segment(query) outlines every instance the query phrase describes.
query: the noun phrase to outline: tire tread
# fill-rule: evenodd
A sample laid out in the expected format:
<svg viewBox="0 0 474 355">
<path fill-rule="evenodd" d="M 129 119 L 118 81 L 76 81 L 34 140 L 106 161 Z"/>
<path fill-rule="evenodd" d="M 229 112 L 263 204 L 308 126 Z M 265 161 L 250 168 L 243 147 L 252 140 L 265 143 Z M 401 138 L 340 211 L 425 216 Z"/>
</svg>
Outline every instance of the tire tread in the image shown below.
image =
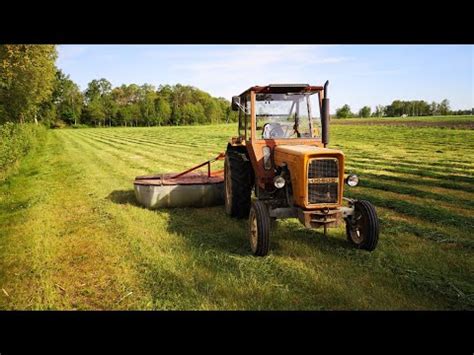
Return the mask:
<svg viewBox="0 0 474 355">
<path fill-rule="evenodd" d="M 353 242 L 350 236 L 349 229 L 348 225 L 346 225 L 346 231 L 348 239 L 355 245 L 359 248 L 369 251 L 374 251 L 378 243 L 379 235 L 379 228 L 380 230 L 379 221 L 375 208 L 371 202 L 364 200 L 359 200 L 355 202 L 355 208 L 361 209 L 363 214 L 367 215 L 369 225 L 368 234 L 365 239 L 361 244 L 357 245 Z"/>
<path fill-rule="evenodd" d="M 252 169 L 249 161 L 244 161 L 241 156 L 242 152 L 234 148 L 228 148 L 226 154 L 228 158 L 231 180 L 231 216 L 237 218 L 247 218 L 249 214 L 251 203 L 252 179 Z"/>
<path fill-rule="evenodd" d="M 255 211 L 257 222 L 258 234 L 257 249 L 254 254 L 257 256 L 263 256 L 267 255 L 269 251 L 270 237 L 271 221 L 269 215 L 268 210 L 265 204 L 261 201 L 257 201 L 253 202 L 252 207 Z"/>
</svg>

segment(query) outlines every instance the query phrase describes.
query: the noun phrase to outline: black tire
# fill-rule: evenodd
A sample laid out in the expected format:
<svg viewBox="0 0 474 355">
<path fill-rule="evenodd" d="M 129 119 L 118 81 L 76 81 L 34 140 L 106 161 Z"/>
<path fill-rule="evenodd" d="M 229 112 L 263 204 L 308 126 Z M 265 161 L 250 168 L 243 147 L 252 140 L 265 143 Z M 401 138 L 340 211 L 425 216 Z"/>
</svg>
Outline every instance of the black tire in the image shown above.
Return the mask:
<svg viewBox="0 0 474 355">
<path fill-rule="evenodd" d="M 268 254 L 269 250 L 270 238 L 271 222 L 267 206 L 262 202 L 262 201 L 256 200 L 258 201 L 253 202 L 250 210 L 249 217 L 249 237 L 251 249 L 255 256 L 264 256 Z"/>
<path fill-rule="evenodd" d="M 346 232 L 347 238 L 351 244 L 357 248 L 372 251 L 376 248 L 379 237 L 379 222 L 375 208 L 370 202 L 362 200 L 355 202 L 354 207 L 355 207 L 354 214 L 346 219 Z"/>
<path fill-rule="evenodd" d="M 245 153 L 235 149 L 228 148 L 226 154 L 224 165 L 225 195 L 225 209 L 227 214 L 236 218 L 247 218 L 250 210 L 253 174 L 250 161 L 244 160 Z"/>
</svg>

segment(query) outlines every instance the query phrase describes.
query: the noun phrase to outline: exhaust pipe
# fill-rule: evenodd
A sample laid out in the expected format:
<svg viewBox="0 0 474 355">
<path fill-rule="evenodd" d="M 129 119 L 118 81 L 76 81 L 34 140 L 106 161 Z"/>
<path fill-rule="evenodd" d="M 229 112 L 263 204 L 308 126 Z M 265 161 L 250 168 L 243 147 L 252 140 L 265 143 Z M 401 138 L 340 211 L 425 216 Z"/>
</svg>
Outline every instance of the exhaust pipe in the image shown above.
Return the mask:
<svg viewBox="0 0 474 355">
<path fill-rule="evenodd" d="M 322 100 L 322 118 L 321 116 L 322 142 L 325 148 L 329 142 L 329 109 L 330 111 L 329 105 L 329 101 L 327 87 L 330 81 L 326 81 L 324 85 L 324 97 Z"/>
</svg>

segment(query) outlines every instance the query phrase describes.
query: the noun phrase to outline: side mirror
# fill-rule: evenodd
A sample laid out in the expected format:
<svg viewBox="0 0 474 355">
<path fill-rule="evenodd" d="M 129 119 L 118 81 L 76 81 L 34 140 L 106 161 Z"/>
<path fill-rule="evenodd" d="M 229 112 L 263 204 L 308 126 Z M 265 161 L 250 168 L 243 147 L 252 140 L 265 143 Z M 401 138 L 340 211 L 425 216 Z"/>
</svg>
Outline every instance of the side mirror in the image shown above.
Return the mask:
<svg viewBox="0 0 474 355">
<path fill-rule="evenodd" d="M 233 96 L 232 99 L 231 107 L 232 111 L 238 111 L 240 107 L 240 97 L 238 96 Z"/>
</svg>

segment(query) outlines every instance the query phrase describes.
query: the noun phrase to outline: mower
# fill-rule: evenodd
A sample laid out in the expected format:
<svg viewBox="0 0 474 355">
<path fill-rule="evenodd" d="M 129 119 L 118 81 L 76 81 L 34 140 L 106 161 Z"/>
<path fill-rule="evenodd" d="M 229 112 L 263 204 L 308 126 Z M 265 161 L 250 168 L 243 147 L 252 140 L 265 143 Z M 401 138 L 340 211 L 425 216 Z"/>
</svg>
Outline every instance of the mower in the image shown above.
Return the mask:
<svg viewBox="0 0 474 355">
<path fill-rule="evenodd" d="M 224 177 L 223 170 L 215 171 L 211 171 L 211 164 L 224 158 L 224 153 L 220 153 L 217 157 L 179 173 L 170 173 L 139 176 L 135 178 L 134 185 L 135 196 L 139 203 L 150 209 L 181 207 L 206 207 L 224 204 Z M 207 166 L 207 173 L 200 172 L 198 169 Z"/>
</svg>

